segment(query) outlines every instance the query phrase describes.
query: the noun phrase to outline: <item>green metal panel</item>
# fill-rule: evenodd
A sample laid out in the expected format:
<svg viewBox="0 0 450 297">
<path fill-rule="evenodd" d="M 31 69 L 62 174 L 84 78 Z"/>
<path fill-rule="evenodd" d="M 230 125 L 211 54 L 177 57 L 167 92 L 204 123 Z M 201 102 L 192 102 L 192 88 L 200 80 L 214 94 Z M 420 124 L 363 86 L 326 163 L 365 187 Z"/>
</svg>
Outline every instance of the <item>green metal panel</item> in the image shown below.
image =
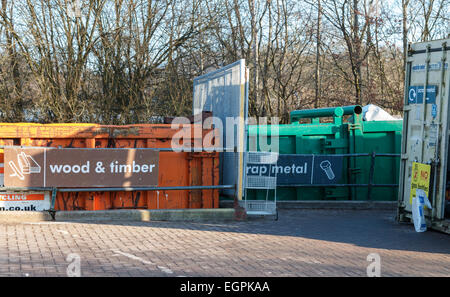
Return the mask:
<svg viewBox="0 0 450 297">
<path fill-rule="evenodd" d="M 400 153 L 402 121 L 377 121 L 369 122 L 361 121 L 361 114 L 354 114 L 351 122 L 343 122 L 343 117 L 332 113 L 333 123 L 318 123 L 317 118 L 311 123 L 303 124 L 295 123 L 282 125 L 278 125 L 279 149 L 281 154 L 339 154 L 362 153 Z M 278 187 L 277 192 L 277 200 L 368 200 L 368 189 L 363 187 L 331 187 Z M 346 157 L 343 175 L 343 183 L 362 184 L 368 184 L 371 158 L 367 157 Z M 398 184 L 399 162 L 399 157 L 376 157 L 374 171 L 374 184 Z M 386 188 L 372 187 L 371 200 L 378 201 L 396 201 L 398 188 Z M 259 136 L 260 130 L 270 132 L 270 126 L 250 125 L 248 131 L 249 138 L 255 141 L 259 151 Z M 261 192 L 248 190 L 248 199 L 265 199 L 265 191 Z M 317 113 L 312 112 L 308 113 L 296 113 L 297 120 L 306 114 L 312 117 Z M 336 108 L 330 108 L 331 112 Z M 261 141 L 266 141 L 263 137 Z"/>
<path fill-rule="evenodd" d="M 375 121 L 373 122 L 363 122 L 363 129 L 360 137 L 361 141 L 358 144 L 356 153 L 392 153 L 399 154 L 400 152 L 402 121 Z M 379 157 L 375 160 L 374 173 L 374 184 L 398 184 L 399 168 L 399 158 L 387 157 Z M 361 184 L 368 183 L 370 166 L 371 162 L 370 157 L 360 157 L 355 159 L 355 167 L 361 169 L 354 176 L 354 183 L 359 183 Z M 385 201 L 383 200 L 393 201 L 397 200 L 398 188 L 372 188 L 372 200 Z M 354 200 L 367 200 L 367 188 L 360 187 L 354 195 Z"/>
</svg>

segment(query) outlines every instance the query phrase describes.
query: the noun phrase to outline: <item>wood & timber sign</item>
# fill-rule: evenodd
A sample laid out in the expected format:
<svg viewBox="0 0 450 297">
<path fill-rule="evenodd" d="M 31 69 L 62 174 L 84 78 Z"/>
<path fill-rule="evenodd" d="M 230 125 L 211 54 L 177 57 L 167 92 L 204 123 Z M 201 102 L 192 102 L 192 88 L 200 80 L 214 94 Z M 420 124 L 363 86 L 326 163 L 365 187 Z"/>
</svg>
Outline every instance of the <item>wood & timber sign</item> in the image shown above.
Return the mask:
<svg viewBox="0 0 450 297">
<path fill-rule="evenodd" d="M 144 186 L 158 186 L 159 152 L 145 149 L 95 149 L 73 148 L 68 149 L 42 148 L 5 147 L 4 152 L 5 165 L 4 176 L 4 183 L 6 187 L 121 187 Z"/>
</svg>

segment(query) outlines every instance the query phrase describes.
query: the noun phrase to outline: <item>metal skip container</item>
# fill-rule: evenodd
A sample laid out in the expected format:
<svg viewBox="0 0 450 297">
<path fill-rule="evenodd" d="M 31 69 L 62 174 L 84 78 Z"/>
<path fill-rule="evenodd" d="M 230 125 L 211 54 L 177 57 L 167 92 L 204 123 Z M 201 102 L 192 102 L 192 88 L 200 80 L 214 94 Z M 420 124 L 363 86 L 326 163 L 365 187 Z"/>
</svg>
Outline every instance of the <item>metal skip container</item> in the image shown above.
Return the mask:
<svg viewBox="0 0 450 297">
<path fill-rule="evenodd" d="M 201 147 L 207 134 L 214 133 L 215 137 L 219 137 L 218 130 L 197 128 L 198 134 L 194 133 L 196 125 L 188 124 L 174 129 L 168 124 L 141 124 L 121 126 L 115 126 L 92 124 L 42 124 L 20 123 L 0 123 L 0 190 L 0 211 L 17 210 L 47 210 L 52 196 L 47 189 L 58 188 L 54 203 L 54 210 L 70 211 L 75 210 L 146 209 L 219 208 L 219 190 L 211 188 L 203 188 L 203 186 L 219 186 L 219 153 L 212 151 L 196 151 L 178 152 L 172 151 L 171 142 L 174 136 L 182 130 L 191 136 L 185 138 L 193 148 Z M 50 160 L 63 160 L 72 167 L 72 172 L 67 173 L 66 178 L 52 181 L 49 174 Z M 142 160 L 151 158 L 150 153 L 158 153 L 158 170 L 151 181 L 150 173 L 152 164 L 147 167 L 140 166 L 140 172 L 148 172 L 148 178 L 140 177 L 137 183 L 134 177 L 137 171 L 135 165 Z M 108 160 L 105 172 L 114 172 L 122 176 L 117 182 L 105 173 L 104 180 L 90 174 L 97 170 L 97 162 L 90 158 L 105 158 L 114 158 L 114 166 L 109 167 L 113 159 Z M 44 183 L 33 184 L 26 178 L 32 175 L 41 177 L 43 172 Z M 90 160 L 90 170 L 86 177 L 82 177 L 86 166 L 86 160 Z M 12 177 L 21 184 L 6 184 L 8 177 Z M 131 164 L 129 168 L 116 167 L 115 162 Z M 66 173 L 64 168 L 53 165 L 61 174 Z M 17 155 L 7 154 L 13 151 L 21 152 Z M 35 193 L 34 187 L 44 187 Z M 72 177 L 76 170 L 79 177 Z M 150 187 L 156 188 L 152 190 L 144 189 Z"/>
<path fill-rule="evenodd" d="M 398 207 L 397 220 L 403 222 L 412 222 L 412 200 L 418 188 L 424 190 L 432 205 L 432 209 L 425 208 L 425 215 L 427 226 L 450 234 L 450 221 L 447 188 L 449 176 L 449 118 L 450 108 L 449 104 L 450 96 L 449 88 L 450 84 L 449 61 L 450 39 L 432 41 L 413 44 L 409 46 L 405 77 L 404 117 L 403 124 L 399 186 Z"/>
<path fill-rule="evenodd" d="M 291 124 L 269 125 L 249 125 L 248 142 L 250 151 L 263 151 L 260 143 L 269 143 L 264 134 L 268 133 L 279 141 L 279 165 L 308 164 L 300 174 L 282 174 L 278 176 L 277 200 L 317 200 L 396 201 L 398 194 L 399 161 L 402 126 L 402 120 L 363 121 L 362 106 L 345 106 L 307 110 L 291 111 Z M 248 190 L 251 199 L 265 199 L 264 191 Z M 323 157 L 333 161 L 333 169 L 328 162 L 319 162 Z M 321 121 L 322 117 L 334 120 L 329 122 Z M 313 155 L 316 169 L 312 169 L 313 165 L 312 159 Z M 299 122 L 303 119 L 305 123 Z"/>
</svg>

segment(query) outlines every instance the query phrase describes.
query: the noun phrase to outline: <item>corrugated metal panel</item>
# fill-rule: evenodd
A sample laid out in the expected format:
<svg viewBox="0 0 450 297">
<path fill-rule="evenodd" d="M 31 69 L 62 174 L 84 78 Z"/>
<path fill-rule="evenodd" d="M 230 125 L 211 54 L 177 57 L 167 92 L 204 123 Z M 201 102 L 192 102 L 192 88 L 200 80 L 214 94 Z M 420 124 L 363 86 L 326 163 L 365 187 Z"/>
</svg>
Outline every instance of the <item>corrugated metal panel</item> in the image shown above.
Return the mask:
<svg viewBox="0 0 450 297">
<path fill-rule="evenodd" d="M 430 217 L 432 221 L 445 219 L 445 196 L 447 173 L 449 131 L 449 104 L 450 96 L 449 51 L 450 39 L 412 44 L 408 56 L 406 68 L 405 94 L 404 103 L 404 121 L 402 143 L 402 156 L 400 177 L 399 206 L 399 215 L 411 214 L 411 191 L 413 162 L 431 165 L 430 197 L 433 207 L 432 211 L 426 209 L 426 215 Z M 424 95 L 426 91 L 426 100 Z"/>
<path fill-rule="evenodd" d="M 239 184 L 237 193 L 231 190 L 224 190 L 224 193 L 230 195 L 236 195 L 240 198 L 242 197 L 243 165 L 243 153 L 246 146 L 246 130 L 245 123 L 247 119 L 248 101 L 248 74 L 245 64 L 245 60 L 239 60 L 239 61 L 194 79 L 193 102 L 193 109 L 194 115 L 199 114 L 203 111 L 211 111 L 213 115 L 221 120 L 222 125 L 216 126 L 221 132 L 223 144 L 223 148 L 231 149 L 232 152 L 221 153 L 220 162 L 221 184 Z M 229 119 L 242 119 L 236 123 L 236 128 L 226 128 L 234 125 Z"/>
</svg>

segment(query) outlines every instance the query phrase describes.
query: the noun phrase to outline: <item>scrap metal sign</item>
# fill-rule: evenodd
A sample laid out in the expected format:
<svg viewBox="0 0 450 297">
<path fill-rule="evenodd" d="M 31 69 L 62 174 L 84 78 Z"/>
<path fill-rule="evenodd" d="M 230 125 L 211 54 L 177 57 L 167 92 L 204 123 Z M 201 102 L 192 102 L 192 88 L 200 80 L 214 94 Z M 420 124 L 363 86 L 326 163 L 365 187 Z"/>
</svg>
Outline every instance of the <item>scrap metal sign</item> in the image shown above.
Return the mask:
<svg viewBox="0 0 450 297">
<path fill-rule="evenodd" d="M 343 157 L 339 156 L 302 155 L 288 154 L 280 154 L 277 163 L 270 166 L 266 164 L 247 164 L 247 175 L 258 176 L 256 175 L 267 176 L 277 176 L 277 185 L 324 184 L 335 184 L 339 183 L 342 177 L 343 163 Z"/>
<path fill-rule="evenodd" d="M 4 149 L 5 168 L 4 173 L 4 183 L 6 187 L 119 187 L 142 186 L 158 186 L 159 155 L 157 151 L 141 149 L 89 149 L 75 148 L 67 149 L 45 148 L 29 148 L 9 147 Z"/>
</svg>

